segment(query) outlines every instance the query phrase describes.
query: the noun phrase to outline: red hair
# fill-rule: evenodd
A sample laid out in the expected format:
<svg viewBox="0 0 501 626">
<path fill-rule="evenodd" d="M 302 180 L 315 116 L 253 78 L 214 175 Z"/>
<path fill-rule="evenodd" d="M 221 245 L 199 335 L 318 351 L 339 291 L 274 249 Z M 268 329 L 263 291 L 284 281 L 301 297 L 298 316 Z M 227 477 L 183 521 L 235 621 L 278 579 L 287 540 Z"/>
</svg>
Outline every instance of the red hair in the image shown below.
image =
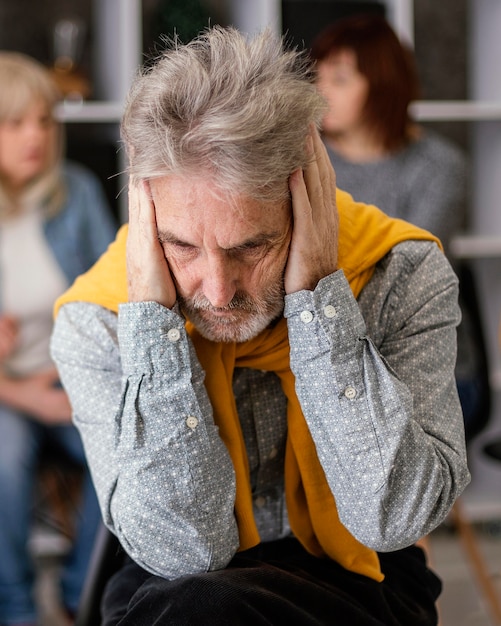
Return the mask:
<svg viewBox="0 0 501 626">
<path fill-rule="evenodd" d="M 367 79 L 369 87 L 364 113 L 365 118 L 372 129 L 381 139 L 385 148 L 392 151 L 403 146 L 409 139 L 410 120 L 408 109 L 410 102 L 419 97 L 420 89 L 413 52 L 402 44 L 386 20 L 378 15 L 368 14 L 359 14 L 354 16 L 343 18 L 326 27 L 314 40 L 311 47 L 311 55 L 315 62 L 326 60 L 342 51 L 349 50 L 355 54 L 358 71 Z"/>
</svg>

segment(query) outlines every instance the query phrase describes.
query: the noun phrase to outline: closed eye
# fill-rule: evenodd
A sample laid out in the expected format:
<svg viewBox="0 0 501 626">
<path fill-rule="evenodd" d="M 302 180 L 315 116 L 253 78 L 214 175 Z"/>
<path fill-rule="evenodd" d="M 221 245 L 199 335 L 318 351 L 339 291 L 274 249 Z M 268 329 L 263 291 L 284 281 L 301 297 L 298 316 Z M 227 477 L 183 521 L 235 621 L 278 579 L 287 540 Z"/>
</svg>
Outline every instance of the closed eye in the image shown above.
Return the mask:
<svg viewBox="0 0 501 626">
<path fill-rule="evenodd" d="M 230 249 L 226 251 L 229 256 L 237 258 L 254 258 L 260 256 L 265 253 L 269 250 L 269 242 L 257 241 L 251 241 L 245 243 L 241 245 Z"/>
<path fill-rule="evenodd" d="M 236 246 L 221 249 L 221 252 L 229 258 L 244 261 L 254 261 L 262 257 L 274 248 L 281 246 L 283 242 L 283 236 L 280 232 L 279 233 L 265 234 L 252 239 L 247 240 Z M 164 250 L 167 257 L 174 256 L 182 260 L 190 260 L 196 258 L 201 252 L 200 248 L 190 243 L 177 238 L 174 234 L 166 232 L 158 234 L 158 239 Z"/>
<path fill-rule="evenodd" d="M 184 260 L 195 258 L 199 252 L 198 248 L 188 243 L 180 241 L 162 241 L 160 237 L 159 240 L 163 248 L 164 252 L 167 257 L 173 257 Z"/>
</svg>

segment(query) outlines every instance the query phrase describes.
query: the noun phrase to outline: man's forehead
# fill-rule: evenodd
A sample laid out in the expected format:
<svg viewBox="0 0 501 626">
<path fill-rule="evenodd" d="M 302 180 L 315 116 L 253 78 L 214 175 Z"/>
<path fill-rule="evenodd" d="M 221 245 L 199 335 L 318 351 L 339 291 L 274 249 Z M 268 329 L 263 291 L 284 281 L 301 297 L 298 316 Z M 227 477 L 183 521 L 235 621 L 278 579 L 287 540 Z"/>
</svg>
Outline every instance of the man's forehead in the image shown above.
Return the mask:
<svg viewBox="0 0 501 626">
<path fill-rule="evenodd" d="M 278 241 L 287 234 L 290 223 L 290 212 L 283 202 L 267 202 L 236 194 L 226 194 L 205 178 L 168 176 L 162 179 L 156 179 L 151 186 L 159 237 L 165 242 L 177 242 L 197 246 L 206 246 L 213 248 L 229 249 L 265 241 L 271 242 Z"/>
<path fill-rule="evenodd" d="M 198 176 L 191 174 L 183 175 L 171 174 L 150 180 L 150 187 L 157 215 L 188 214 L 195 215 L 219 212 L 233 219 L 258 219 L 267 221 L 270 217 L 287 214 L 290 210 L 289 206 L 290 202 L 282 200 L 272 201 L 254 198 L 238 191 L 226 190 L 217 185 L 212 176 L 204 174 Z"/>
</svg>

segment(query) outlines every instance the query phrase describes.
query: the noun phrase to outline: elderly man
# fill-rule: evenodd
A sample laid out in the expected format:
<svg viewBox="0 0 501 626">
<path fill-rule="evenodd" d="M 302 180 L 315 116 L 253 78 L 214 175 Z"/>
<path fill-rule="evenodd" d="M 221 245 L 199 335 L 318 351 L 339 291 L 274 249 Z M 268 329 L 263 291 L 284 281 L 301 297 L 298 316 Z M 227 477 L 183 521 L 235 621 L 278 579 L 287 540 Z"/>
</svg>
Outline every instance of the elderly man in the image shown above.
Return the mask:
<svg viewBox="0 0 501 626">
<path fill-rule="evenodd" d="M 134 80 L 121 128 L 130 159 L 129 220 L 106 255 L 59 300 L 52 349 L 81 431 L 106 525 L 116 534 L 130 559 L 109 583 L 103 606 L 105 625 L 200 624 L 368 624 L 411 626 L 435 624 L 440 583 L 414 543 L 442 521 L 469 480 L 461 415 L 454 378 L 455 328 L 459 321 L 456 278 L 433 236 L 336 190 L 335 176 L 316 129 L 325 106 L 310 79 L 311 71 L 299 53 L 285 50 L 268 31 L 249 40 L 235 30 L 214 27 L 187 45 L 173 44 Z"/>
</svg>

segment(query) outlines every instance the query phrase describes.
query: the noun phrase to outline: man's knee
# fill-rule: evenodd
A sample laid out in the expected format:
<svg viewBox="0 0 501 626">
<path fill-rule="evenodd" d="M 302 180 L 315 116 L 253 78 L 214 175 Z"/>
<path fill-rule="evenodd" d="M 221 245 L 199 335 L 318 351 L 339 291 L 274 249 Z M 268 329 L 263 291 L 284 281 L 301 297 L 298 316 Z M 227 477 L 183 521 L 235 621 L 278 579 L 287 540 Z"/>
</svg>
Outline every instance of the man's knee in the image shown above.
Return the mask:
<svg viewBox="0 0 501 626">
<path fill-rule="evenodd" d="M 108 585 L 104 604 L 106 616 L 104 623 L 108 626 L 118 623 L 139 626 L 159 626 L 165 624 L 172 626 L 191 624 L 215 624 L 219 625 L 241 623 L 248 618 L 250 624 L 253 616 L 257 617 L 259 612 L 250 598 L 252 594 L 231 570 L 224 570 L 181 577 L 172 581 L 153 576 L 146 577 L 138 575 L 137 567 L 121 573 Z"/>
</svg>

